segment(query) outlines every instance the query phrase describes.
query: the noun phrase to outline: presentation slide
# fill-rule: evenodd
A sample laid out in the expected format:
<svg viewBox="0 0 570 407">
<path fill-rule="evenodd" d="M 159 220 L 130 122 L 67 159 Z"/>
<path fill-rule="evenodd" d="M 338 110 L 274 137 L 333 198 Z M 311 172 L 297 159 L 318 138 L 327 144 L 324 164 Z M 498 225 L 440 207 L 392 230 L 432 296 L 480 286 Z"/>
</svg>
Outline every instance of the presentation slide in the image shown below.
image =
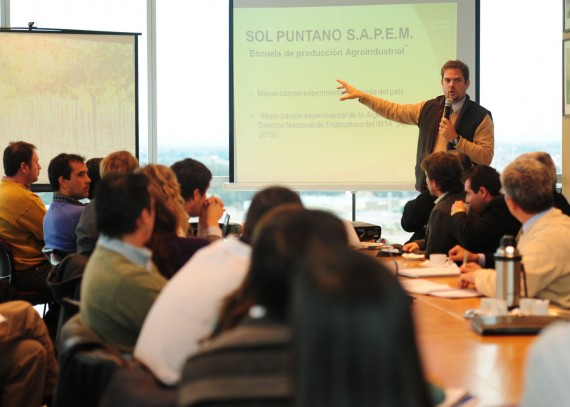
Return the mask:
<svg viewBox="0 0 570 407">
<path fill-rule="evenodd" d="M 440 68 L 448 60 L 458 58 L 458 4 L 454 2 L 395 4 L 339 4 L 264 6 L 273 2 L 233 1 L 233 112 L 234 182 L 236 186 L 261 185 L 280 183 L 300 189 L 359 190 L 376 189 L 413 189 L 415 156 L 418 130 L 416 125 L 404 125 L 386 120 L 355 100 L 339 101 L 340 93 L 336 79 L 343 79 L 358 89 L 394 102 L 414 104 L 442 94 Z"/>
<path fill-rule="evenodd" d="M 117 35 L 69 34 L 26 32 L 0 32 L 0 94 L 2 98 L 0 105 L 0 145 L 2 152 L 9 142 L 23 140 L 36 145 L 42 168 L 38 184 L 49 184 L 47 170 L 50 159 L 63 152 L 79 154 L 87 158 L 102 157 L 116 150 L 128 150 L 135 154 L 137 145 L 136 72 L 136 34 Z"/>
</svg>

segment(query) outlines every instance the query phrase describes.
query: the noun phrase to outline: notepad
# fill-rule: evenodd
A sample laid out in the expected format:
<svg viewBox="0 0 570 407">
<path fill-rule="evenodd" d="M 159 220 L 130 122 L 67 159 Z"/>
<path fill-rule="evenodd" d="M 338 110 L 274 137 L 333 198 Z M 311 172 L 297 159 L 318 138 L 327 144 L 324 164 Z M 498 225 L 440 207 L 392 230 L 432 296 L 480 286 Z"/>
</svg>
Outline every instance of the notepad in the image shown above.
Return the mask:
<svg viewBox="0 0 570 407">
<path fill-rule="evenodd" d="M 429 295 L 446 298 L 472 298 L 481 296 L 480 293 L 473 289 L 461 289 L 456 287 L 452 287 L 447 284 L 441 284 L 421 279 L 416 279 L 414 280 L 404 280 L 400 282 L 404 289 L 409 293 Z"/>
<path fill-rule="evenodd" d="M 454 263 L 445 266 L 439 267 L 409 267 L 403 268 L 398 271 L 398 274 L 404 276 L 414 278 L 429 277 L 452 276 L 457 276 L 460 274 L 459 267 Z"/>
</svg>

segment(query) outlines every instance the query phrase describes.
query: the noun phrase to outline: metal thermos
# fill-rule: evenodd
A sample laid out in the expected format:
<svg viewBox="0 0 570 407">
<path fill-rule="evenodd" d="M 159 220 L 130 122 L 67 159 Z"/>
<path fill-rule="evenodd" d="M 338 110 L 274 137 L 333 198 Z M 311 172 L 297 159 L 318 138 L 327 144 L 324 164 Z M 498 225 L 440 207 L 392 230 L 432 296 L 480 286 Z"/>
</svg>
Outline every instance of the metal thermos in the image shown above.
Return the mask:
<svg viewBox="0 0 570 407">
<path fill-rule="evenodd" d="M 506 235 L 501 238 L 500 244 L 494 256 L 495 260 L 496 278 L 496 299 L 505 300 L 508 310 L 519 306 L 521 287 L 521 272 L 522 268 L 521 263 L 522 257 L 516 247 L 516 242 L 514 237 L 510 235 Z"/>
</svg>

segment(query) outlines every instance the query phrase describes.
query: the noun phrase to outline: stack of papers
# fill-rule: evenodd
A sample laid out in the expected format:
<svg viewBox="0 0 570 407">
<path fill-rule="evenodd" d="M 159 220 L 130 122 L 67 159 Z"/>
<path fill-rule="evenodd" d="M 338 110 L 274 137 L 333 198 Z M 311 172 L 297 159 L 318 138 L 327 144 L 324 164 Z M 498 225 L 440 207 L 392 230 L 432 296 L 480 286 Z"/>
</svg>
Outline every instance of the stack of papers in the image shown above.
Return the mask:
<svg viewBox="0 0 570 407">
<path fill-rule="evenodd" d="M 441 284 L 421 279 L 415 280 L 404 280 L 400 281 L 401 284 L 406 291 L 410 293 L 429 295 L 447 298 L 469 298 L 482 296 L 480 293 L 473 289 L 461 289 L 456 287 L 452 287 L 447 284 Z"/>
<path fill-rule="evenodd" d="M 400 275 L 413 278 L 426 277 L 454 276 L 458 276 L 460 274 L 459 267 L 454 263 L 448 264 L 443 266 L 435 267 L 429 267 L 429 260 L 421 263 L 416 267 L 405 267 L 399 270 L 398 273 Z"/>
</svg>

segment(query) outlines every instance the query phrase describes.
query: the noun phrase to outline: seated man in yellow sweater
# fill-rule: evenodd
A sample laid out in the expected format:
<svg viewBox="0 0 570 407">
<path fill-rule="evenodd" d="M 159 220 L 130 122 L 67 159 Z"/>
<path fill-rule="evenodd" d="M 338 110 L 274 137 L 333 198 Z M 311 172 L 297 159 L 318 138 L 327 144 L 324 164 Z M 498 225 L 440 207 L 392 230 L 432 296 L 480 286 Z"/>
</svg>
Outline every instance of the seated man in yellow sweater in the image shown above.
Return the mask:
<svg viewBox="0 0 570 407">
<path fill-rule="evenodd" d="M 46 211 L 46 207 L 38 196 L 29 190 L 30 185 L 37 181 L 41 168 L 35 146 L 27 142 L 19 141 L 10 143 L 3 152 L 3 161 L 5 174 L 0 183 L 0 236 L 8 245 L 13 257 L 13 283 L 19 290 L 47 290 L 46 279 L 48 273 L 52 268 L 41 251 L 44 245 L 43 222 Z"/>
<path fill-rule="evenodd" d="M 100 235 L 95 248 L 87 264 L 82 281 L 80 313 L 82 322 L 107 342 L 124 352 L 132 352 L 144 320 L 148 311 L 166 282 L 151 260 L 151 251 L 143 246 L 151 237 L 155 220 L 154 203 L 148 190 L 149 181 L 145 174 L 108 174 L 100 181 L 95 202 L 97 225 Z"/>
<path fill-rule="evenodd" d="M 570 240 L 564 238 L 570 234 L 570 218 L 557 209 L 553 207 L 552 182 L 548 171 L 543 164 L 534 159 L 519 158 L 507 166 L 501 176 L 507 207 L 511 213 L 522 225 L 522 234 L 518 243 L 518 248 L 522 256 L 522 261 L 526 274 L 529 297 L 536 297 L 549 300 L 565 308 L 570 308 Z M 459 287 L 465 287 L 473 283 L 477 290 L 487 296 L 494 297 L 496 288 L 496 272 L 491 269 L 482 269 L 475 263 L 469 263 L 461 268 L 462 274 L 459 279 Z"/>
</svg>

